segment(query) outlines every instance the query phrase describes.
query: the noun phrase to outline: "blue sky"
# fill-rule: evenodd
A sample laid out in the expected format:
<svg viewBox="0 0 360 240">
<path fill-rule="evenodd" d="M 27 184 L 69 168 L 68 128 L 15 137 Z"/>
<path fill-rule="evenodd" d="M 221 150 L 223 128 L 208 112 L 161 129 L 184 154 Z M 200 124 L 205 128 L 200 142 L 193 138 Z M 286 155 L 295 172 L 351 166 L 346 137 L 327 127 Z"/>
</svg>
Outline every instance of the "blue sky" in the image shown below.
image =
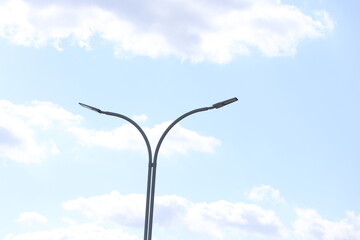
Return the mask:
<svg viewBox="0 0 360 240">
<path fill-rule="evenodd" d="M 153 237 L 159 239 L 338 240 L 360 240 L 359 170 L 360 148 L 360 86 L 359 75 L 360 37 L 358 28 L 360 4 L 356 1 L 317 0 L 313 1 L 238 0 L 164 1 L 82 1 L 0 0 L 0 238 L 5 240 L 116 239 L 129 240 L 142 239 L 147 172 L 147 149 L 136 129 L 122 120 L 92 112 L 80 107 L 78 101 L 131 117 L 143 127 L 154 147 L 162 132 L 172 121 L 185 112 L 236 96 L 239 101 L 223 108 L 196 114 L 185 119 L 168 134 L 161 149 L 158 164 Z"/>
</svg>

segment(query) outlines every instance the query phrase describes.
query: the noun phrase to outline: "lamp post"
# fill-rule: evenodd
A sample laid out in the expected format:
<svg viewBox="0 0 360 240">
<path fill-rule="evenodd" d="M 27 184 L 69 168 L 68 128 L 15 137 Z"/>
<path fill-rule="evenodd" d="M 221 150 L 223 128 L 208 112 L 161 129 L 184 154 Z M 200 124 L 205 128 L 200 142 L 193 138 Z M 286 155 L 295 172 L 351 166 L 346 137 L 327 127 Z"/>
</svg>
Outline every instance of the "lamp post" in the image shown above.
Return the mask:
<svg viewBox="0 0 360 240">
<path fill-rule="evenodd" d="M 156 180 L 156 175 L 157 159 L 160 147 L 165 137 L 171 129 L 173 127 L 180 121 L 185 118 L 193 114 L 213 109 L 217 109 L 232 103 L 238 100 L 236 97 L 230 99 L 216 103 L 209 107 L 206 107 L 195 109 L 184 114 L 179 117 L 168 126 L 161 136 L 157 144 L 154 155 L 154 158 L 152 158 L 152 153 L 150 144 L 147 136 L 140 126 L 134 121 L 128 117 L 121 114 L 101 110 L 97 108 L 81 103 L 78 103 L 83 107 L 99 113 L 116 117 L 121 118 L 129 122 L 136 127 L 141 134 L 147 146 L 149 162 L 148 163 L 148 174 L 147 185 L 146 204 L 145 213 L 144 236 L 144 240 L 151 240 L 152 236 L 153 215 L 154 209 L 155 184 Z"/>
</svg>

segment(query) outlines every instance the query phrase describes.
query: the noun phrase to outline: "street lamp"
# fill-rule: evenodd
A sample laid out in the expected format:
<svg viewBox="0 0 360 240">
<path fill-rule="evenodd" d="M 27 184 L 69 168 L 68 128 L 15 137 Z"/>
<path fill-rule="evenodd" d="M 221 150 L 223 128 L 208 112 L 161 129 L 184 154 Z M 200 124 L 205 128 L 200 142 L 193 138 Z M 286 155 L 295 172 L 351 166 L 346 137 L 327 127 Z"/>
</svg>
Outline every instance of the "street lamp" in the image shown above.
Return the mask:
<svg viewBox="0 0 360 240">
<path fill-rule="evenodd" d="M 185 118 L 191 115 L 196 113 L 213 109 L 217 109 L 237 101 L 238 99 L 235 97 L 230 99 L 216 103 L 209 107 L 206 107 L 195 109 L 184 114 L 179 117 L 169 125 L 160 138 L 155 149 L 154 158 L 152 158 L 152 153 L 150 144 L 147 136 L 140 126 L 134 121 L 128 117 L 121 114 L 105 111 L 82 103 L 78 103 L 83 107 L 99 113 L 117 117 L 121 118 L 129 122 L 136 127 L 141 134 L 146 144 L 148 152 L 148 156 L 149 160 L 148 167 L 147 191 L 146 198 L 145 221 L 144 228 L 144 240 L 151 240 L 152 236 L 153 215 L 154 207 L 155 185 L 156 177 L 156 173 L 157 159 L 160 147 L 165 137 L 172 127 L 176 125 L 180 121 Z"/>
</svg>

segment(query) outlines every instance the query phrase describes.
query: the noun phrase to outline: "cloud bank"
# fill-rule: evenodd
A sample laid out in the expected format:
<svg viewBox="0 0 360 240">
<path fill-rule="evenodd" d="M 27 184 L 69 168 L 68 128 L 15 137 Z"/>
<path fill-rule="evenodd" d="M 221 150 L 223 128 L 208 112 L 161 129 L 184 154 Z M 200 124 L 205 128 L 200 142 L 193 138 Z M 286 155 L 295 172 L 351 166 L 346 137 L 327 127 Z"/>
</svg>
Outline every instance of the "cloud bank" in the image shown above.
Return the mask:
<svg viewBox="0 0 360 240">
<path fill-rule="evenodd" d="M 155 237 L 161 233 L 165 233 L 163 239 L 182 239 L 186 236 L 201 236 L 213 239 L 259 238 L 264 239 L 277 239 L 282 240 L 291 239 L 306 240 L 310 239 L 317 240 L 360 240 L 360 215 L 350 211 L 346 213 L 345 218 L 335 221 L 324 218 L 314 209 L 295 208 L 279 204 L 288 213 L 293 213 L 293 225 L 289 224 L 292 220 L 286 219 L 289 223 L 285 225 L 277 213 L 280 209 L 275 210 L 263 208 L 259 205 L 222 200 L 211 202 L 193 202 L 183 197 L 174 195 L 156 196 L 154 218 L 154 227 L 156 231 Z M 144 222 L 144 212 L 145 196 L 141 194 L 130 194 L 124 195 L 115 190 L 110 193 L 91 197 L 81 197 L 61 203 L 63 209 L 71 214 L 80 213 L 80 222 L 67 217 L 63 217 L 63 222 L 70 226 L 57 228 L 50 230 L 24 233 L 16 235 L 10 233 L 5 236 L 5 240 L 18 240 L 37 239 L 50 240 L 101 239 L 110 240 L 114 239 L 131 240 L 140 239 Z M 48 223 L 46 217 L 34 212 L 21 213 L 16 222 L 37 222 Z M 137 236 L 129 232 L 137 232 Z M 253 189 L 261 189 L 263 186 Z M 271 186 L 265 185 L 273 189 Z"/>
<path fill-rule="evenodd" d="M 310 209 L 295 209 L 298 217 L 294 224 L 295 234 L 305 239 L 326 240 L 360 240 L 360 215 L 357 216 L 354 212 L 348 212 L 346 218 L 339 221 L 331 221 L 322 217 L 316 210 Z"/>
<path fill-rule="evenodd" d="M 0 37 L 5 38 L 15 44 L 26 46 L 41 47 L 47 45 L 51 45 L 61 51 L 65 42 L 69 41 L 90 51 L 93 37 L 98 37 L 112 44 L 116 55 L 122 57 L 126 57 L 134 55 L 155 58 L 163 56 L 175 56 L 183 60 L 189 60 L 193 62 L 211 61 L 218 63 L 225 63 L 230 61 L 238 55 L 248 55 L 256 49 L 266 56 L 289 56 L 294 55 L 300 42 L 306 39 L 314 39 L 326 35 L 334 26 L 328 13 L 323 10 L 317 10 L 311 15 L 307 15 L 294 5 L 285 4 L 278 0 L 203 0 L 195 1 L 187 0 L 121 1 L 99 0 L 88 1 L 50 0 L 6 0 L 0 2 Z"/>
<path fill-rule="evenodd" d="M 105 228 L 96 224 L 90 223 L 85 223 L 87 224 L 82 224 L 65 228 L 60 228 L 52 230 L 28 233 L 16 235 L 10 234 L 5 237 L 4 240 L 28 240 L 32 239 L 45 240 L 77 240 L 81 239 L 92 240 L 100 240 L 98 239 L 107 240 L 119 240 L 117 239 L 126 240 L 140 240 L 140 238 L 131 234 L 127 233 L 120 229 L 115 229 Z"/>
<path fill-rule="evenodd" d="M 273 211 L 265 209 L 253 204 L 239 203 L 234 203 L 226 201 L 220 201 L 209 203 L 194 203 L 175 195 L 156 197 L 155 204 L 154 223 L 157 227 L 161 227 L 173 229 L 181 229 L 188 232 L 204 234 L 217 238 L 223 238 L 226 234 L 227 230 L 238 231 L 242 231 L 265 236 L 284 237 L 288 234 L 286 229 Z M 137 194 L 123 195 L 116 191 L 111 192 L 113 193 L 89 198 L 80 198 L 63 203 L 63 209 L 70 211 L 76 211 L 81 213 L 95 221 L 112 222 L 125 226 L 138 228 L 143 226 L 145 196 Z"/>
</svg>

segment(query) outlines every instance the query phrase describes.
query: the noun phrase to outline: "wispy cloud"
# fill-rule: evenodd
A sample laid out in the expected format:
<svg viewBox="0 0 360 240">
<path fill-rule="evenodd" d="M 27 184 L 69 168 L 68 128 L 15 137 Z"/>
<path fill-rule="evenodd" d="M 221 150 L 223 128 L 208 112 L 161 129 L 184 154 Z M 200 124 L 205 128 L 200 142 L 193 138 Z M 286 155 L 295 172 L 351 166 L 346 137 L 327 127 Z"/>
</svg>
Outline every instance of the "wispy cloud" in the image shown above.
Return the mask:
<svg viewBox="0 0 360 240">
<path fill-rule="evenodd" d="M 99 146 L 117 150 L 136 150 L 145 151 L 144 141 L 138 131 L 130 124 L 125 124 L 120 127 L 108 131 L 104 131 L 82 128 L 76 127 L 71 129 L 71 131 L 78 139 L 81 143 L 90 146 Z M 172 129 L 162 147 L 161 154 L 180 153 L 186 153 L 189 151 L 214 152 L 215 147 L 220 144 L 219 140 L 213 137 L 202 136 L 194 131 L 183 128 L 178 124 Z M 143 128 L 148 136 L 152 146 L 153 150 L 155 149 L 156 145 L 155 145 L 166 128 L 172 122 L 166 122 L 156 125 L 152 128 Z"/>
<path fill-rule="evenodd" d="M 271 200 L 279 203 L 283 203 L 285 200 L 281 197 L 279 188 L 278 190 L 268 185 L 261 185 L 261 186 L 253 188 L 248 194 L 247 192 L 247 197 L 251 200 L 256 201 L 260 201 Z"/>
<path fill-rule="evenodd" d="M 305 39 L 313 39 L 323 36 L 334 27 L 328 12 L 322 10 L 314 11 L 313 15 L 307 15 L 295 6 L 272 0 L 208 0 L 192 1 L 188 0 L 180 1 L 173 0 L 137 1 L 119 1 L 99 0 L 89 1 L 31 0 L 5 0 L 0 3 L 0 37 L 6 38 L 15 44 L 27 46 L 41 47 L 50 44 L 62 51 L 63 40 L 70 40 L 75 44 L 86 49 L 91 49 L 91 38 L 97 36 L 108 41 L 114 45 L 115 54 L 119 56 L 140 55 L 155 58 L 166 55 L 172 55 L 182 59 L 198 62 L 207 60 L 219 63 L 225 63 L 230 61 L 238 55 L 250 54 L 255 48 L 267 56 L 286 56 L 295 54 L 299 42 Z"/>
<path fill-rule="evenodd" d="M 81 144 L 88 146 L 94 146 L 103 147 L 116 150 L 123 150 L 146 151 L 146 147 L 140 134 L 135 127 L 129 124 L 125 124 L 117 128 L 106 131 L 91 129 L 82 126 L 82 117 L 67 110 L 51 102 L 43 102 L 35 101 L 27 105 L 15 104 L 9 101 L 4 100 L 0 100 L 0 157 L 27 164 L 40 163 L 50 156 L 60 152 L 58 144 L 61 139 L 54 138 L 50 139 L 44 139 L 40 136 L 48 134 L 53 131 L 59 131 L 67 134 L 68 136 L 73 137 Z M 220 144 L 219 140 L 213 137 L 203 136 L 196 132 L 177 125 L 172 129 L 162 147 L 160 154 L 182 153 L 186 153 L 190 151 L 213 152 L 216 146 Z M 153 145 L 157 142 L 163 132 L 170 122 L 164 122 L 153 127 L 144 129 Z M 142 114 L 140 120 L 145 120 L 146 116 Z"/>
<path fill-rule="evenodd" d="M 36 223 L 46 223 L 48 221 L 46 217 L 36 212 L 24 212 L 19 215 L 19 217 L 14 221 L 21 223 L 33 224 Z"/>
<path fill-rule="evenodd" d="M 49 102 L 39 102 L 35 101 L 28 105 L 20 105 L 4 100 L 0 100 L 0 157 L 6 158 L 12 160 L 22 163 L 28 164 L 33 163 L 40 163 L 50 155 L 57 154 L 59 150 L 54 142 L 49 140 L 42 141 L 38 139 L 39 135 L 39 132 L 43 132 L 56 126 L 61 126 L 65 127 L 73 124 L 81 119 L 80 115 L 76 115 L 69 112 L 57 105 Z"/>
<path fill-rule="evenodd" d="M 139 122 L 146 122 L 148 120 L 148 116 L 144 115 L 146 114 L 140 114 L 142 115 L 137 115 L 132 117 L 133 120 Z"/>
</svg>

